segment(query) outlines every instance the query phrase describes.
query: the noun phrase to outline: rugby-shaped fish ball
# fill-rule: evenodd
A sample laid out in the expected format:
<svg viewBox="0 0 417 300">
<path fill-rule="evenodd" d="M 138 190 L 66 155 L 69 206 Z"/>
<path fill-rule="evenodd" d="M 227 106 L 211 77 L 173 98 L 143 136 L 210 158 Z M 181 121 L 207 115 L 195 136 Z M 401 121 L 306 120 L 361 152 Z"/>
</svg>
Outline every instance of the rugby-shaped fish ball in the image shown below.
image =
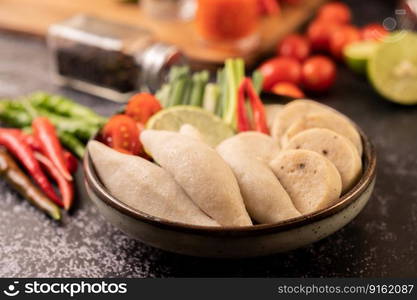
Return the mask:
<svg viewBox="0 0 417 300">
<path fill-rule="evenodd" d="M 325 157 L 315 152 L 308 150 L 286 150 L 280 152 L 276 158 L 271 161 L 270 166 L 282 185 L 289 195 L 297 210 L 303 214 L 308 214 L 327 207 L 337 201 L 341 193 L 342 185 L 340 175 L 335 166 Z"/>
<path fill-rule="evenodd" d="M 326 106 L 315 101 L 304 99 L 300 99 L 298 100 L 294 100 L 287 104 L 280 110 L 276 113 L 274 119 L 271 130 L 271 136 L 275 139 L 280 143 L 282 137 L 286 131 L 291 125 L 295 121 L 305 115 L 311 113 L 324 112 L 333 111 L 330 107 Z"/>
<path fill-rule="evenodd" d="M 345 117 L 335 113 L 331 112 L 325 112 L 321 113 L 314 113 L 306 115 L 294 122 L 288 129 L 285 133 L 282 139 L 282 144 L 284 148 L 289 141 L 289 140 L 297 134 L 305 130 L 313 128 L 324 128 L 329 129 L 345 137 L 353 143 L 358 152 L 360 157 L 362 156 L 362 143 L 361 138 L 358 132 L 352 123 Z"/>
<path fill-rule="evenodd" d="M 233 146 L 233 143 L 229 143 L 217 148 L 219 153 L 233 171 L 238 182 L 246 208 L 250 216 L 259 223 L 273 223 L 300 216 L 301 214 L 295 208 L 289 196 L 280 183 L 266 162 L 260 160 L 249 156 L 242 152 L 238 152 Z"/>
<path fill-rule="evenodd" d="M 159 165 L 173 176 L 175 180 L 185 191 L 188 195 L 204 212 L 215 220 L 220 224 L 226 226 L 243 226 L 252 225 L 251 220 L 246 210 L 240 191 L 238 183 L 231 169 L 216 151 L 206 144 L 191 137 L 175 132 L 151 130 L 144 130 L 141 134 L 140 139 L 146 150 Z M 173 193 L 172 198 L 176 198 Z M 161 186 L 165 183 L 160 182 Z"/>
<path fill-rule="evenodd" d="M 285 149 L 302 149 L 314 151 L 326 157 L 335 165 L 341 176 L 342 184 L 342 191 L 345 192 L 355 184 L 362 170 L 362 161 L 354 145 L 345 137 L 331 130 L 323 128 L 313 128 L 300 132 L 291 139 Z"/>
<path fill-rule="evenodd" d="M 188 196 L 181 187 L 168 172 L 164 170 L 160 167 L 140 157 L 121 153 L 116 151 L 97 141 L 90 141 L 88 144 L 88 150 L 95 168 L 101 181 L 111 194 L 119 200 L 135 209 L 156 217 L 188 224 L 210 226 L 219 226 L 219 224 L 204 213 Z"/>
<path fill-rule="evenodd" d="M 251 131 L 246 131 L 238 134 L 225 140 L 217 146 L 217 150 L 221 152 L 223 148 L 224 149 L 234 149 L 235 153 L 242 153 L 252 158 L 256 158 L 266 162 L 268 162 L 279 152 L 280 148 L 277 142 L 268 135 L 259 132 Z"/>
</svg>

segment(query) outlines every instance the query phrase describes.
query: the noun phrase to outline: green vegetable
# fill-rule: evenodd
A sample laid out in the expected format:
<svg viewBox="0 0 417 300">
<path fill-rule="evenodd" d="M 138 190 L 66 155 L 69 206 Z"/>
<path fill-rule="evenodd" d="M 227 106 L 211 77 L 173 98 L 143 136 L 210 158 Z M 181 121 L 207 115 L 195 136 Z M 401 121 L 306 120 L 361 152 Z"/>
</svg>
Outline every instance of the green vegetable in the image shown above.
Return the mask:
<svg viewBox="0 0 417 300">
<path fill-rule="evenodd" d="M 203 102 L 204 90 L 207 83 L 209 79 L 209 72 L 207 71 L 201 71 L 203 72 L 195 73 L 192 78 L 193 82 L 193 87 L 190 98 L 191 98 L 190 105 L 195 106 L 202 106 Z"/>
<path fill-rule="evenodd" d="M 227 94 L 225 109 L 223 112 L 223 120 L 233 128 L 236 129 L 236 121 L 237 99 L 237 92 L 239 84 L 243 80 L 244 76 L 244 63 L 242 59 L 227 59 L 225 69 L 226 74 Z"/>
<path fill-rule="evenodd" d="M 25 198 L 32 204 L 47 214 L 55 220 L 61 220 L 61 214 L 60 210 L 57 205 L 56 205 L 47 198 L 39 188 L 35 186 L 25 173 L 19 168 L 17 164 L 11 156 L 4 149 L 0 149 L 0 176 L 4 178 L 17 192 Z"/>
<path fill-rule="evenodd" d="M 75 155 L 79 158 L 80 158 L 84 157 L 85 147 L 82 142 L 73 135 L 69 133 L 61 131 L 58 131 L 58 136 L 61 142 L 65 148 L 69 150 Z"/>
<path fill-rule="evenodd" d="M 252 77 L 252 81 L 255 89 L 258 94 L 259 95 L 262 90 L 263 82 L 264 79 L 262 73 L 259 71 L 257 70 L 253 72 Z"/>
<path fill-rule="evenodd" d="M 170 84 L 163 84 L 160 90 L 156 93 L 155 97 L 158 99 L 163 107 L 167 107 L 168 102 L 169 100 L 169 96 L 171 87 Z"/>
<path fill-rule="evenodd" d="M 100 116 L 96 113 L 90 109 L 71 100 L 62 96 L 57 95 L 53 95 L 43 92 L 38 92 L 28 96 L 29 102 L 36 108 L 41 108 L 46 109 L 51 112 L 64 116 L 81 119 L 85 122 L 88 122 L 100 126 L 106 122 L 106 118 Z"/>
<path fill-rule="evenodd" d="M 70 133 L 74 135 L 78 138 L 86 141 L 96 134 L 99 128 L 98 126 L 83 121 L 79 119 L 73 119 L 54 114 L 45 109 L 37 108 L 34 114 L 47 117 L 56 127 L 58 131 Z M 0 102 L 0 120 L 7 124 L 7 125 L 19 128 L 30 127 L 33 119 L 33 113 L 32 115 L 28 112 L 29 106 L 25 107 L 22 102 L 14 103 L 11 105 L 12 109 L 8 109 L 8 102 Z"/>
<path fill-rule="evenodd" d="M 223 112 L 226 110 L 227 102 L 227 86 L 225 78 L 225 70 L 220 68 L 217 72 L 217 83 L 219 87 L 220 95 L 219 100 L 219 104 L 217 105 L 217 109 L 216 114 L 221 117 L 223 116 Z"/>
<path fill-rule="evenodd" d="M 205 88 L 204 95 L 203 104 L 203 108 L 213 113 L 216 113 L 219 100 L 219 86 L 216 84 L 212 83 L 208 83 Z"/>
<path fill-rule="evenodd" d="M 180 78 L 176 79 L 176 80 L 172 85 L 172 90 L 169 98 L 168 107 L 173 106 L 180 105 L 182 102 L 183 96 L 184 98 L 185 87 L 187 83 L 187 79 L 184 75 Z"/>
<path fill-rule="evenodd" d="M 13 108 L 13 105 L 9 105 L 9 102 L 3 101 L 1 102 L 0 103 L 0 121 L 10 126 L 15 127 L 22 127 L 31 126 L 32 118 L 27 112 Z"/>
</svg>

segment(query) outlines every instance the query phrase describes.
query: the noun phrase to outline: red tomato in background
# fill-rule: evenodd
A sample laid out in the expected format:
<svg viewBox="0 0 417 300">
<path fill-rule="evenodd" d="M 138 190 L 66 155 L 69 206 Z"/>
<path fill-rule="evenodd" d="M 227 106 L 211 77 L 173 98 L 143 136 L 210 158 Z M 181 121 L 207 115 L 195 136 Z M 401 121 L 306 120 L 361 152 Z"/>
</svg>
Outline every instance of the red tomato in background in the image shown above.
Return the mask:
<svg viewBox="0 0 417 300">
<path fill-rule="evenodd" d="M 311 48 L 316 51 L 330 51 L 330 40 L 331 34 L 341 26 L 340 24 L 332 22 L 321 21 L 319 20 L 314 20 L 309 26 L 307 30 L 307 35 L 309 40 L 311 44 Z"/>
<path fill-rule="evenodd" d="M 350 23 L 351 19 L 351 11 L 349 7 L 345 4 L 341 2 L 332 2 L 322 6 L 319 10 L 317 17 L 317 19 L 326 21 L 335 22 L 342 24 L 345 24 Z"/>
<path fill-rule="evenodd" d="M 139 123 L 145 124 L 149 118 L 157 112 L 163 108 L 160 103 L 152 94 L 146 93 L 139 93 L 131 97 L 126 107 L 125 114 L 129 116 Z"/>
<path fill-rule="evenodd" d="M 296 59 L 289 57 L 279 57 L 268 60 L 260 66 L 259 70 L 263 76 L 264 80 L 263 86 L 264 90 L 270 90 L 276 83 L 284 81 L 294 83 L 296 84 L 300 82 L 301 78 L 301 65 Z"/>
<path fill-rule="evenodd" d="M 330 50 L 332 54 L 335 58 L 343 58 L 343 50 L 346 46 L 350 44 L 361 40 L 361 36 L 359 31 L 356 27 L 349 25 L 340 27 L 332 33 L 330 39 Z"/>
<path fill-rule="evenodd" d="M 304 98 L 305 96 L 303 92 L 299 89 L 299 87 L 292 83 L 288 82 L 279 82 L 273 86 L 272 91 L 274 94 L 291 97 L 294 98 Z"/>
<path fill-rule="evenodd" d="M 137 124 L 134 119 L 126 115 L 116 115 L 110 118 L 110 119 L 104 127 L 102 133 L 102 137 L 105 144 L 114 149 L 120 152 L 136 155 L 141 154 L 143 151 L 139 138 L 140 133 Z"/>
<path fill-rule="evenodd" d="M 377 23 L 375 23 L 364 26 L 361 31 L 361 38 L 364 40 L 372 40 L 379 41 L 389 34 L 389 31 L 388 31 L 381 25 Z"/>
<path fill-rule="evenodd" d="M 305 60 L 310 54 L 310 44 L 309 40 L 305 37 L 301 35 L 297 34 L 291 34 L 284 38 L 278 46 L 277 51 L 278 56 L 285 56 L 292 57 L 300 61 Z"/>
<path fill-rule="evenodd" d="M 328 58 L 324 56 L 318 55 L 317 56 L 313 56 L 306 60 L 302 68 L 302 77 L 303 85 L 309 90 L 317 92 L 327 91 L 333 84 L 335 80 L 336 74 L 336 67 L 334 63 Z"/>
<path fill-rule="evenodd" d="M 283 0 L 284 3 L 287 3 L 293 5 L 300 3 L 301 0 Z"/>
</svg>

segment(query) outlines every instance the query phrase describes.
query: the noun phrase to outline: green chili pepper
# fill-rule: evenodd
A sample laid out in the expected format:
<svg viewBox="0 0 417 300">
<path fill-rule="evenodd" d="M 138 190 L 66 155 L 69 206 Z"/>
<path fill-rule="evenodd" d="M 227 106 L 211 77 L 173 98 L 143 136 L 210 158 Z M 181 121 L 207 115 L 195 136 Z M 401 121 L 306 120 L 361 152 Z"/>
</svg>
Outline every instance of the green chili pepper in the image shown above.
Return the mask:
<svg viewBox="0 0 417 300">
<path fill-rule="evenodd" d="M 73 135 L 71 134 L 66 132 L 58 131 L 58 136 L 61 142 L 65 148 L 69 150 L 75 155 L 79 158 L 83 158 L 85 151 L 85 147 L 83 143 Z"/>
<path fill-rule="evenodd" d="M 74 101 L 62 96 L 56 95 L 51 95 L 47 93 L 42 92 L 38 92 L 33 94 L 28 97 L 30 103 L 36 107 L 40 107 L 48 110 L 57 114 L 69 117 L 82 119 L 86 122 L 94 124 L 98 126 L 102 125 L 106 122 L 106 118 L 99 115 L 92 110 L 84 106 L 79 104 Z"/>
<path fill-rule="evenodd" d="M 31 181 L 23 172 L 17 165 L 11 156 L 4 150 L 0 148 L 0 175 L 5 178 L 8 183 L 14 188 L 25 198 L 31 203 L 43 211 L 51 217 L 56 220 L 61 220 L 61 214 L 60 209 L 43 194 Z"/>
</svg>

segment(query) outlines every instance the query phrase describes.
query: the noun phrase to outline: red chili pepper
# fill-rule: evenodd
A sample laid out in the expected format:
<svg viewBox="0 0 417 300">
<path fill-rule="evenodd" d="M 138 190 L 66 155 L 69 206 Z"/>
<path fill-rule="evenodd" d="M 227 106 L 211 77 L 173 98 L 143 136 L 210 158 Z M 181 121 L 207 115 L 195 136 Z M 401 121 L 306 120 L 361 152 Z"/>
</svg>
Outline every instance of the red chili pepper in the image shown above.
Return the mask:
<svg viewBox="0 0 417 300">
<path fill-rule="evenodd" d="M 32 125 L 33 130 L 35 138 L 39 140 L 41 146 L 42 152 L 47 158 L 49 158 L 56 167 L 59 172 L 63 175 L 66 180 L 71 181 L 72 177 L 68 170 L 67 170 L 64 158 L 63 149 L 61 145 L 57 136 L 55 128 L 51 122 L 47 118 L 43 117 L 38 117 L 33 120 Z"/>
<path fill-rule="evenodd" d="M 38 152 L 35 152 L 35 157 L 42 165 L 50 175 L 56 182 L 61 193 L 65 210 L 70 210 L 73 200 L 73 195 L 74 195 L 72 182 L 65 179 L 63 175 L 59 172 L 55 165 L 45 156 Z"/>
<path fill-rule="evenodd" d="M 238 129 L 240 132 L 243 131 L 255 130 L 269 135 L 269 130 L 267 125 L 266 114 L 264 106 L 253 86 L 252 82 L 250 78 L 245 78 L 241 83 L 238 90 L 238 104 L 237 108 L 238 122 Z M 246 96 L 249 98 L 249 102 L 252 109 L 254 125 L 250 123 L 245 104 Z"/>
<path fill-rule="evenodd" d="M 32 176 L 34 180 L 38 185 L 52 201 L 61 206 L 63 206 L 62 200 L 58 197 L 49 181 L 43 172 L 38 162 L 35 157 L 33 152 L 29 145 L 24 141 L 20 132 L 16 130 L 10 129 L 0 129 L 0 144 L 6 147 L 8 151 L 16 157 Z"/>
<path fill-rule="evenodd" d="M 31 147 L 33 151 L 41 151 L 41 147 L 40 143 L 33 135 L 29 134 L 22 133 L 22 137 L 25 142 Z"/>
<path fill-rule="evenodd" d="M 77 171 L 78 165 L 78 161 L 76 157 L 70 152 L 64 149 L 63 152 L 66 168 L 71 174 L 73 174 Z M 33 135 L 29 134 L 22 133 L 23 140 L 31 147 L 33 151 L 37 151 L 40 152 L 42 151 L 40 143 Z"/>
<path fill-rule="evenodd" d="M 246 85 L 246 77 L 241 83 L 238 89 L 238 93 L 237 114 L 238 132 L 246 131 L 250 131 L 252 126 L 251 125 L 248 117 L 246 111 L 245 101 L 246 99 L 245 93 Z"/>
<path fill-rule="evenodd" d="M 78 165 L 78 161 L 77 159 L 71 152 L 64 150 L 64 157 L 66 164 L 67 170 L 72 174 L 73 174 L 77 171 Z"/>
</svg>

